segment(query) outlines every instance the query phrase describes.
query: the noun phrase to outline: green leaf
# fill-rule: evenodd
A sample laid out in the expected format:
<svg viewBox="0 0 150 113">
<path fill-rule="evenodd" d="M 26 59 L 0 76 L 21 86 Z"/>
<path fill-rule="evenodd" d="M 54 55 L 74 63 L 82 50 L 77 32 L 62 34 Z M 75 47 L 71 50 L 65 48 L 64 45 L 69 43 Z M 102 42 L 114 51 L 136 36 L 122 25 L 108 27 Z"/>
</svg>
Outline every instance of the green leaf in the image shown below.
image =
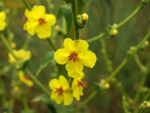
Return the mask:
<svg viewBox="0 0 150 113">
<path fill-rule="evenodd" d="M 63 16 L 64 16 L 67 24 L 67 32 L 66 37 L 68 37 L 70 33 L 72 25 L 72 11 L 70 7 L 62 6 L 59 8 L 56 18 L 57 16 L 57 20 L 61 18 Z"/>
<path fill-rule="evenodd" d="M 34 102 L 42 102 L 47 106 L 51 113 L 57 113 L 52 101 L 51 99 L 50 101 L 50 96 L 46 94 L 41 94 L 43 95 L 38 96 L 31 101 Z"/>
<path fill-rule="evenodd" d="M 84 8 L 92 2 L 92 0 L 77 0 L 77 4 L 78 8 L 77 7 L 78 11 L 77 10 L 78 14 L 82 14 L 84 10 Z"/>
<path fill-rule="evenodd" d="M 43 59 L 41 65 L 40 65 L 36 74 L 36 78 L 38 76 L 43 69 L 47 67 L 47 66 L 54 58 L 53 59 L 54 55 L 54 52 L 50 52 L 46 53 L 46 54 Z"/>
</svg>

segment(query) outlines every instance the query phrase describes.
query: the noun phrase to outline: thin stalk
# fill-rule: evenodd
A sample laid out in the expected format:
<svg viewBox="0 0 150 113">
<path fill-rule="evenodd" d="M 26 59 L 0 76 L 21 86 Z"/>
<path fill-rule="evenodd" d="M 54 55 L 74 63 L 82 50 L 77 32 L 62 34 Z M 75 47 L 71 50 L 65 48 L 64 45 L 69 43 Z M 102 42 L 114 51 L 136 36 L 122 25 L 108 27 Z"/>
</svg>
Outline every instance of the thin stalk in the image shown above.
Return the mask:
<svg viewBox="0 0 150 113">
<path fill-rule="evenodd" d="M 137 54 L 135 54 L 134 57 L 137 64 L 144 73 L 146 70 L 145 66 L 142 64 Z"/>
<path fill-rule="evenodd" d="M 26 0 L 22 0 L 22 1 L 25 5 L 28 10 L 31 10 L 31 7 Z"/>
<path fill-rule="evenodd" d="M 46 94 L 50 94 L 50 91 L 45 88 L 40 82 L 41 81 L 38 81 L 30 71 L 30 70 L 26 68 L 25 71 L 32 80 L 37 84 L 39 88 L 43 90 Z"/>
<path fill-rule="evenodd" d="M 47 38 L 47 40 L 49 44 L 52 48 L 55 52 L 57 50 L 53 43 L 52 42 L 50 38 Z"/>
<path fill-rule="evenodd" d="M 76 109 L 73 113 L 76 113 L 88 103 L 98 92 L 98 90 L 94 90 L 96 91 L 93 91 L 89 97 Z"/>
<path fill-rule="evenodd" d="M 135 10 L 126 18 L 113 28 L 116 29 L 118 29 L 119 28 L 125 24 L 130 20 L 139 12 L 140 12 L 140 10 L 144 7 L 145 3 L 143 3 L 142 1 L 140 2 L 139 3 Z M 100 33 L 99 35 L 88 40 L 86 41 L 89 43 L 97 40 L 102 38 L 107 35 L 109 34 L 105 33 Z"/>
<path fill-rule="evenodd" d="M 78 28 L 77 19 L 76 6 L 76 0 L 71 0 L 72 4 L 72 13 L 74 25 L 74 29 L 75 39 L 78 40 L 79 38 L 79 33 Z"/>
</svg>

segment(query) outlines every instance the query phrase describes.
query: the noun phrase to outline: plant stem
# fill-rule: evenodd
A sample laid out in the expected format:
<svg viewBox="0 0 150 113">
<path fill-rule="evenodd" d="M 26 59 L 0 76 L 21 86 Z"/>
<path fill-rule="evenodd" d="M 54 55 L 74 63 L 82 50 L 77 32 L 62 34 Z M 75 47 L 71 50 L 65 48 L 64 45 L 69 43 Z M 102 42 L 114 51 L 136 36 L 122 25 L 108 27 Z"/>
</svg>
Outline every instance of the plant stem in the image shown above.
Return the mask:
<svg viewBox="0 0 150 113">
<path fill-rule="evenodd" d="M 52 48 L 55 52 L 56 50 L 56 48 L 52 42 L 50 38 L 47 38 L 47 40 L 49 44 Z"/>
<path fill-rule="evenodd" d="M 38 81 L 30 71 L 29 69 L 28 71 L 27 67 L 25 70 L 31 78 L 38 86 L 40 89 L 41 87 L 41 91 L 42 89 L 45 93 L 49 94 L 51 92 L 48 90 L 42 85 L 40 81 Z M 10 47 L 2 34 L 0 34 L 0 38 L 6 47 L 13 56 L 17 61 L 19 60 L 15 55 L 13 52 L 12 48 Z"/>
<path fill-rule="evenodd" d="M 4 37 L 5 36 L 1 34 L 3 33 L 0 33 L 0 37 L 2 41 L 5 45 L 14 58 L 18 61 L 19 60 L 15 55 L 13 52 L 12 48 L 11 48 L 7 42 Z"/>
<path fill-rule="evenodd" d="M 72 4 L 72 13 L 74 24 L 74 29 L 75 39 L 78 40 L 79 38 L 79 34 L 77 20 L 76 7 L 76 0 L 71 0 Z"/>
<path fill-rule="evenodd" d="M 89 97 L 77 108 L 73 113 L 76 113 L 77 112 L 89 102 L 98 92 L 98 90 L 95 90 L 95 91 L 91 93 Z"/>
<path fill-rule="evenodd" d="M 113 28 L 115 29 L 118 29 L 119 28 L 129 21 L 131 19 L 144 7 L 145 3 L 144 4 L 141 0 L 141 2 L 139 2 L 138 6 L 136 8 L 127 18 L 122 21 L 117 25 Z M 107 35 L 108 35 L 108 34 L 104 32 L 105 33 L 100 33 L 99 35 L 88 40 L 86 41 L 89 43 L 97 40 L 102 38 Z"/>
<path fill-rule="evenodd" d="M 134 57 L 137 64 L 140 68 L 142 71 L 143 72 L 147 71 L 146 70 L 145 66 L 142 64 L 137 54 L 135 54 Z"/>
<path fill-rule="evenodd" d="M 30 71 L 30 70 L 26 68 L 25 70 L 26 72 L 29 76 L 30 78 L 31 76 L 31 78 L 38 86 L 38 88 L 39 86 L 41 90 L 42 89 L 46 94 L 50 94 L 50 91 L 45 88 L 34 76 Z"/>
<path fill-rule="evenodd" d="M 31 10 L 31 7 L 26 0 L 22 0 L 22 1 L 25 5 L 28 10 Z"/>
</svg>

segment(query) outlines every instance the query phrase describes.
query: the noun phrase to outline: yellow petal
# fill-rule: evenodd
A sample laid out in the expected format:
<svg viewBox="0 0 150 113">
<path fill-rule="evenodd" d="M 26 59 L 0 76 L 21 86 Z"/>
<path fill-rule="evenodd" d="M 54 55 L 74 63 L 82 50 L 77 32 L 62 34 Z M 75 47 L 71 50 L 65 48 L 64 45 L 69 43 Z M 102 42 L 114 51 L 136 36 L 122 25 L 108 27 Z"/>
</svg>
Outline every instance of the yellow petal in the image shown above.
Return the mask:
<svg viewBox="0 0 150 113">
<path fill-rule="evenodd" d="M 53 90 L 60 87 L 59 80 L 57 79 L 52 79 L 49 83 L 50 90 L 51 89 Z"/>
<path fill-rule="evenodd" d="M 44 16 L 45 12 L 45 7 L 41 5 L 38 6 L 36 5 L 32 8 L 31 12 L 32 16 L 34 19 L 38 19 Z"/>
<path fill-rule="evenodd" d="M 31 35 L 35 35 L 36 29 L 36 28 L 38 25 L 38 21 L 35 21 L 31 20 L 29 21 L 28 21 L 26 26 L 27 32 Z"/>
<path fill-rule="evenodd" d="M 66 78 L 64 76 L 60 75 L 59 77 L 59 81 L 61 86 L 66 86 L 67 85 L 68 86 L 69 85 Z"/>
<path fill-rule="evenodd" d="M 6 26 L 6 22 L 0 22 L 0 31 L 4 30 Z"/>
<path fill-rule="evenodd" d="M 80 92 L 79 87 L 77 87 L 73 89 L 73 96 L 77 99 L 75 100 L 80 100 Z"/>
<path fill-rule="evenodd" d="M 71 92 L 65 92 L 63 93 L 64 99 L 64 105 L 70 105 L 72 103 L 73 99 L 73 94 L 72 96 Z"/>
<path fill-rule="evenodd" d="M 4 21 L 6 17 L 6 13 L 4 12 L 0 12 L 0 22 Z"/>
<path fill-rule="evenodd" d="M 55 52 L 54 56 L 54 60 L 55 59 L 57 63 L 62 64 L 64 64 L 68 62 L 68 56 L 71 54 L 65 50 L 67 49 L 59 49 Z"/>
<path fill-rule="evenodd" d="M 78 61 L 82 64 L 86 66 L 91 68 L 95 65 L 96 61 L 96 56 L 93 52 L 86 50 L 88 51 L 86 51 L 82 53 L 78 54 Z"/>
<path fill-rule="evenodd" d="M 24 82 L 28 87 L 32 87 L 33 86 L 33 82 L 30 80 L 25 80 Z"/>
<path fill-rule="evenodd" d="M 85 75 L 84 74 L 82 71 L 83 71 L 83 65 L 77 61 L 75 62 L 72 60 L 70 61 L 66 64 L 66 69 L 68 72 L 68 76 L 69 76 L 73 78 L 78 78 Z"/>
<path fill-rule="evenodd" d="M 49 24 L 46 23 L 45 24 L 39 25 L 37 26 L 36 30 L 37 36 L 41 39 L 45 39 L 50 37 L 51 35 L 51 27 L 47 25 Z"/>
<path fill-rule="evenodd" d="M 56 22 L 56 17 L 54 15 L 50 14 L 45 14 L 45 18 L 44 16 L 46 22 L 51 26 L 53 26 Z"/>
<path fill-rule="evenodd" d="M 79 53 L 86 51 L 88 49 L 89 45 L 85 40 L 75 40 L 75 46 L 74 44 L 75 48 L 75 50 L 78 54 Z"/>
<path fill-rule="evenodd" d="M 64 41 L 64 46 L 66 50 L 70 53 L 71 51 L 75 51 L 75 49 L 74 45 L 75 45 L 73 40 L 70 38 L 66 38 Z"/>
<path fill-rule="evenodd" d="M 51 98 L 52 99 L 58 104 L 62 103 L 63 99 L 63 95 L 59 95 L 54 91 L 52 91 L 50 96 Z"/>
</svg>

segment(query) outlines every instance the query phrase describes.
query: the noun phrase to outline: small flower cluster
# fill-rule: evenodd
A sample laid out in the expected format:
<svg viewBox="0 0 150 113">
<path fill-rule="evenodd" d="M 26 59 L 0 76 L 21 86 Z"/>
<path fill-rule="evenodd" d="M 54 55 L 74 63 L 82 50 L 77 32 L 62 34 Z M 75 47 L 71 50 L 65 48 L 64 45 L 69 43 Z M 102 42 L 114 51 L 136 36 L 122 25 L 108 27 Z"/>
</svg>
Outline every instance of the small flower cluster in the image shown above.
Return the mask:
<svg viewBox="0 0 150 113">
<path fill-rule="evenodd" d="M 24 22 L 25 22 L 24 26 L 24 30 L 25 30 L 31 35 L 35 35 L 36 32 L 37 34 L 37 35 L 40 39 L 44 39 L 50 37 L 51 35 L 51 26 L 53 26 L 56 22 L 56 18 L 55 16 L 51 14 L 47 14 L 45 10 L 45 7 L 41 5 L 37 6 L 36 4 L 32 9 L 30 12 L 27 8 L 25 11 L 25 14 L 23 18 Z"/>
<path fill-rule="evenodd" d="M 62 64 L 60 65 L 66 64 L 66 69 L 68 72 L 68 76 L 72 77 L 73 79 L 71 86 L 70 88 L 69 84 L 65 78 L 62 75 L 58 78 L 60 79 L 53 79 L 49 82 L 49 86 L 52 91 L 51 96 L 52 99 L 55 100 L 57 104 L 63 103 L 61 102 L 64 101 L 64 105 L 68 105 L 72 103 L 74 97 L 77 99 L 75 100 L 80 100 L 80 96 L 84 95 L 83 94 L 83 88 L 87 87 L 86 86 L 86 82 L 83 82 L 82 79 L 84 76 L 83 69 L 83 65 L 87 66 L 88 67 L 93 68 L 96 62 L 96 55 L 92 52 L 88 50 L 89 44 L 84 40 L 78 39 L 80 40 L 73 40 L 69 38 L 66 38 L 64 41 L 64 48 L 59 49 L 55 52 L 54 57 L 57 63 Z"/>
<path fill-rule="evenodd" d="M 84 95 L 83 94 L 83 88 L 85 88 L 86 82 L 81 81 L 82 78 L 74 79 L 71 86 L 73 87 L 70 87 L 68 82 L 64 76 L 60 75 L 59 78 L 60 79 L 53 79 L 49 82 L 49 86 L 52 91 L 51 95 L 50 96 L 52 100 L 53 98 L 54 102 L 55 100 L 57 104 L 59 104 L 63 102 L 64 102 L 64 105 L 70 105 L 72 103 L 73 99 L 74 96 L 77 99 L 75 100 L 80 100 L 80 96 Z"/>
</svg>

